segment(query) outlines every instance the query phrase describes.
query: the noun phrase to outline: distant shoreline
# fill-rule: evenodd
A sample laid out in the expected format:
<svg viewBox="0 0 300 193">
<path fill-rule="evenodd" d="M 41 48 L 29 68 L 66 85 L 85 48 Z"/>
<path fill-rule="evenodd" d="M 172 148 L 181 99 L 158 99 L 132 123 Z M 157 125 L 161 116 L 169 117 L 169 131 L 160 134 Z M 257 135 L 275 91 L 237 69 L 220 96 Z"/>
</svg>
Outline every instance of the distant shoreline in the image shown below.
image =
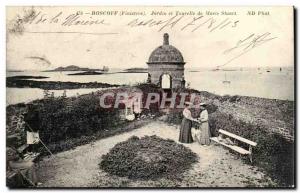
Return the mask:
<svg viewBox="0 0 300 193">
<path fill-rule="evenodd" d="M 27 80 L 30 79 L 45 79 L 49 77 L 33 76 L 14 76 L 12 77 L 7 77 L 6 80 L 6 87 L 11 88 L 38 88 L 48 90 L 61 90 L 70 89 L 91 88 L 102 88 L 117 87 L 121 85 L 95 82 L 82 83 L 76 82 L 71 82 L 51 81 L 43 81 Z"/>
<path fill-rule="evenodd" d="M 87 71 L 85 72 L 81 72 L 77 73 L 67 74 L 68 75 L 74 76 L 79 75 L 101 75 L 106 73 L 101 72 L 91 71 Z"/>
<path fill-rule="evenodd" d="M 7 70 L 7 72 L 25 72 L 22 70 Z"/>
</svg>

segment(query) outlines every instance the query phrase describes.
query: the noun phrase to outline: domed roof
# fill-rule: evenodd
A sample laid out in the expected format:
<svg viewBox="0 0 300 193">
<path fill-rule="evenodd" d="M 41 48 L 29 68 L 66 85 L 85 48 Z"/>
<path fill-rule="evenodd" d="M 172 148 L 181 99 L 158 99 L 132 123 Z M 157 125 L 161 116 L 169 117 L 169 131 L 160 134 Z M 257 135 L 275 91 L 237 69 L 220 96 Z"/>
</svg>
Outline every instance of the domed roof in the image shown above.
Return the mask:
<svg viewBox="0 0 300 193">
<path fill-rule="evenodd" d="M 148 64 L 158 64 L 162 63 L 181 64 L 185 64 L 183 57 L 181 53 L 178 49 L 171 45 L 169 45 L 169 36 L 166 32 L 166 34 L 164 34 L 164 38 L 163 45 L 160 46 L 154 50 L 151 54 L 149 58 Z"/>
</svg>

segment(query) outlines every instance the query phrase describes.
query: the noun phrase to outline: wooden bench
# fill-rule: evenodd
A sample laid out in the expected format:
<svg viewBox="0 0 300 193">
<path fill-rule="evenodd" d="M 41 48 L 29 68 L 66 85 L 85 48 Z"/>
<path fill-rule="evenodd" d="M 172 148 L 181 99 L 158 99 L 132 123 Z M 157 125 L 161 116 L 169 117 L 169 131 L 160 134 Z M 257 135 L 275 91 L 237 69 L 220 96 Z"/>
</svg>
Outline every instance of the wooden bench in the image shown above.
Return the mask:
<svg viewBox="0 0 300 193">
<path fill-rule="evenodd" d="M 221 129 L 217 132 L 219 132 L 219 137 L 215 137 L 209 138 L 213 141 L 224 146 L 233 150 L 237 152 L 242 155 L 248 155 L 251 163 L 252 163 L 252 147 L 254 147 L 258 144 L 257 143 L 244 138 L 229 132 Z M 247 150 L 243 148 L 236 145 L 236 140 L 237 140 L 246 144 L 249 145 L 249 149 Z M 227 136 L 234 139 L 233 144 L 228 144 L 224 142 L 225 140 L 223 136 Z M 224 140 L 220 140 L 220 138 L 222 139 Z"/>
</svg>

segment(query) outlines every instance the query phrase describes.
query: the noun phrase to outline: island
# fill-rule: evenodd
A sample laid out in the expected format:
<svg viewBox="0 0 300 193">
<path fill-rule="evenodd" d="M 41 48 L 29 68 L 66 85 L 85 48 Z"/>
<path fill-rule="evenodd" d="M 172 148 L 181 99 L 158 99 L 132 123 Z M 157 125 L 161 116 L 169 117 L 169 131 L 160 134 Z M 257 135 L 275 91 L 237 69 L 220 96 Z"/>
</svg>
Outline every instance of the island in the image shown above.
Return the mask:
<svg viewBox="0 0 300 193">
<path fill-rule="evenodd" d="M 102 71 L 106 72 L 110 69 L 106 66 L 102 66 L 104 67 L 101 69 L 84 68 L 83 68 L 75 65 L 68 65 L 70 66 L 63 67 L 59 67 L 52 70 L 47 70 L 43 72 L 50 72 L 65 71 Z"/>
<path fill-rule="evenodd" d="M 148 72 L 148 68 L 129 68 L 127 69 L 126 69 L 122 72 L 120 73 L 147 73 Z"/>
</svg>

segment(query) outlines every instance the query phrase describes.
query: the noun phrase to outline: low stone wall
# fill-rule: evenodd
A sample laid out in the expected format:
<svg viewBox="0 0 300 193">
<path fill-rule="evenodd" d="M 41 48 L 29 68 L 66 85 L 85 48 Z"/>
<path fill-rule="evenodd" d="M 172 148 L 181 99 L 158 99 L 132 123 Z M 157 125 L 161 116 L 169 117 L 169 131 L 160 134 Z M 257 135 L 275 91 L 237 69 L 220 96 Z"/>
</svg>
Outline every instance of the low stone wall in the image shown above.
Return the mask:
<svg viewBox="0 0 300 193">
<path fill-rule="evenodd" d="M 294 142 L 294 134 L 290 132 L 291 131 L 285 128 L 278 127 L 276 128 L 271 128 L 271 130 L 272 132 L 280 135 L 284 138 L 289 141 Z"/>
</svg>

